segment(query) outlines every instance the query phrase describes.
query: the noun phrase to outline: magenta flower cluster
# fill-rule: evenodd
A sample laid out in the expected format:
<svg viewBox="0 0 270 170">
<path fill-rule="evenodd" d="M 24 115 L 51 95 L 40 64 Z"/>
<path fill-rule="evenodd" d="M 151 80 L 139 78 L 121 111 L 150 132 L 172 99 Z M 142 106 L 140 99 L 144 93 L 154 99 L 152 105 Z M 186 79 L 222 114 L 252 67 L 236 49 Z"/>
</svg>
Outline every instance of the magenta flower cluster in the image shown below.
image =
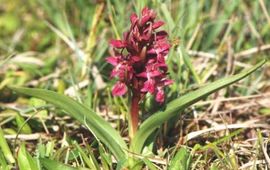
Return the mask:
<svg viewBox="0 0 270 170">
<path fill-rule="evenodd" d="M 167 38 L 167 32 L 163 30 L 157 30 L 165 23 L 162 21 L 155 21 L 156 17 L 156 13 L 152 10 L 145 7 L 142 11 L 139 17 L 133 13 L 130 17 L 131 25 L 129 31 L 124 33 L 123 40 L 111 40 L 110 43 L 114 50 L 115 55 L 106 58 L 107 62 L 115 66 L 111 73 L 111 77 L 117 77 L 118 79 L 117 83 L 113 86 L 112 94 L 116 96 L 121 96 L 127 93 L 128 89 L 132 90 L 132 94 L 142 99 L 147 92 L 155 96 L 155 100 L 160 103 L 163 103 L 165 98 L 164 87 L 170 85 L 173 81 L 167 78 L 167 66 L 165 62 L 165 58 L 169 51 L 170 47 Z"/>
</svg>

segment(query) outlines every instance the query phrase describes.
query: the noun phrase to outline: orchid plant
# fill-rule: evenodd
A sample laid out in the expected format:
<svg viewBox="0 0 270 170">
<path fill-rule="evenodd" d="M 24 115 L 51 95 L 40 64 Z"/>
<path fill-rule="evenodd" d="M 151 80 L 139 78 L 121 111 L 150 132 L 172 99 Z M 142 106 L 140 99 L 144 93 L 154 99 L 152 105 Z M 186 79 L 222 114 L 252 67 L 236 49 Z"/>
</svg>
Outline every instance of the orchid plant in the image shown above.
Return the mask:
<svg viewBox="0 0 270 170">
<path fill-rule="evenodd" d="M 155 99 L 159 104 L 163 103 L 165 98 L 164 87 L 170 85 L 173 81 L 167 78 L 167 73 L 168 69 L 164 59 L 169 52 L 170 46 L 167 39 L 167 32 L 163 30 L 157 30 L 165 23 L 162 21 L 156 21 L 156 13 L 152 10 L 145 7 L 142 11 L 140 18 L 134 12 L 130 17 L 131 25 L 129 31 L 124 33 L 123 40 L 111 40 L 110 44 L 114 49 L 114 55 L 106 58 L 107 62 L 115 66 L 111 73 L 111 77 L 117 77 L 118 79 L 112 90 L 112 94 L 115 96 L 121 96 L 125 94 L 130 90 L 131 100 L 130 116 L 131 120 L 131 137 L 133 137 L 136 132 L 138 125 L 139 103 L 144 97 L 148 93 L 155 95 Z M 123 54 L 125 49 L 128 54 Z"/>
<path fill-rule="evenodd" d="M 166 63 L 166 56 L 169 52 L 170 46 L 167 39 L 168 35 L 166 31 L 159 29 L 165 23 L 161 21 L 156 21 L 156 14 L 152 9 L 144 8 L 140 16 L 133 14 L 130 17 L 131 25 L 129 30 L 125 33 L 122 40 L 111 40 L 110 44 L 113 48 L 114 54 L 106 58 L 107 62 L 114 66 L 114 68 L 111 73 L 111 77 L 118 79 L 112 90 L 112 94 L 115 96 L 129 95 L 131 99 L 130 111 L 131 123 L 131 139 L 129 145 L 124 141 L 119 132 L 112 127 L 109 123 L 90 108 L 73 99 L 58 93 L 52 91 L 41 89 L 18 87 L 9 87 L 16 92 L 40 98 L 66 111 L 66 113 L 79 121 L 93 133 L 96 138 L 109 149 L 117 161 L 119 169 L 126 167 L 132 168 L 143 160 L 136 157 L 135 159 L 130 153 L 138 154 L 144 157 L 142 150 L 146 147 L 146 141 L 164 123 L 185 109 L 201 99 L 216 91 L 240 80 L 254 72 L 263 65 L 265 61 L 260 62 L 255 66 L 238 74 L 218 80 L 186 94 L 167 103 L 166 104 L 164 88 L 174 82 L 167 77 L 168 71 Z M 163 109 L 153 114 L 138 126 L 139 118 L 139 104 L 145 97 L 147 93 L 154 96 L 156 102 L 164 105 Z M 136 161 L 129 161 L 130 158 Z M 151 140 L 156 140 L 152 136 Z"/>
</svg>

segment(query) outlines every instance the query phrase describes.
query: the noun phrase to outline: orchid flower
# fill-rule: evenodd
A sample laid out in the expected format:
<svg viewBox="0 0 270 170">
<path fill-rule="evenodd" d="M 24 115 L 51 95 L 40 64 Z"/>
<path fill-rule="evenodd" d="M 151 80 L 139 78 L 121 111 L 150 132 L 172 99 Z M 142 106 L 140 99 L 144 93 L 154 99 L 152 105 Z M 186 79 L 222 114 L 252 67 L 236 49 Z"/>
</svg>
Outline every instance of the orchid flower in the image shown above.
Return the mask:
<svg viewBox="0 0 270 170">
<path fill-rule="evenodd" d="M 155 100 L 160 104 L 164 102 L 165 98 L 164 87 L 170 85 L 173 81 L 167 78 L 168 71 L 165 59 L 169 51 L 170 47 L 167 39 L 168 35 L 166 31 L 158 29 L 165 23 L 162 21 L 156 21 L 156 13 L 152 10 L 145 7 L 142 11 L 140 17 L 133 13 L 130 17 L 131 26 L 129 30 L 125 32 L 122 40 L 111 40 L 110 43 L 115 52 L 115 55 L 106 58 L 107 62 L 115 66 L 111 73 L 111 77 L 118 79 L 112 90 L 112 94 L 115 96 L 121 96 L 125 94 L 130 90 L 132 95 L 131 108 L 131 116 L 133 127 L 133 132 L 136 131 L 138 124 L 139 103 L 144 97 L 148 93 L 155 96 Z M 127 53 L 122 53 L 125 49 Z"/>
</svg>

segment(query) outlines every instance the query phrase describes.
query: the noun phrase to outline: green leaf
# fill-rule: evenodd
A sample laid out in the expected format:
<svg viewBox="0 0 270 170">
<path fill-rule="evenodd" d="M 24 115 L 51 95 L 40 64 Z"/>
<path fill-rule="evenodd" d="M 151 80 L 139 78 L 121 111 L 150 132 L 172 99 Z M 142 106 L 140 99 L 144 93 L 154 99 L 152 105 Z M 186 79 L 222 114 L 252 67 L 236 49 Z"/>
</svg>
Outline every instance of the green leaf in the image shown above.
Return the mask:
<svg viewBox="0 0 270 170">
<path fill-rule="evenodd" d="M 0 61 L 0 69 L 3 65 L 4 67 L 4 63 L 5 65 L 11 58 L 15 56 L 15 54 L 12 54 L 10 55 L 6 58 L 5 59 Z M 0 20 L 1 22 L 1 18 Z"/>
<path fill-rule="evenodd" d="M 182 147 L 184 148 L 182 148 L 177 152 L 175 156 L 171 161 L 170 165 L 169 170 L 186 170 L 190 169 L 191 157 L 190 153 L 189 152 L 186 148 Z"/>
<path fill-rule="evenodd" d="M 89 128 L 96 138 L 105 144 L 111 151 L 115 156 L 117 160 L 127 159 L 124 150 L 128 150 L 126 144 L 117 131 L 107 122 L 99 116 L 93 111 L 89 109 L 85 106 L 74 100 L 68 97 L 58 93 L 52 91 L 41 89 L 28 88 L 16 87 L 11 87 L 11 89 L 19 93 L 36 97 L 44 100 L 51 103 L 60 108 L 66 111 L 69 115 L 73 117 Z"/>
<path fill-rule="evenodd" d="M 43 100 L 36 98 L 33 97 L 29 99 L 29 105 L 33 106 L 34 107 L 38 107 L 46 105 L 46 102 Z M 44 110 L 40 110 L 38 113 L 38 115 L 42 116 L 43 118 L 43 116 L 46 117 L 48 116 L 48 112 L 45 108 Z"/>
<path fill-rule="evenodd" d="M 111 167 L 112 165 L 111 155 L 106 152 L 105 149 L 101 143 L 98 148 L 101 162 L 101 166 L 103 170 L 109 170 L 113 168 Z"/>
<path fill-rule="evenodd" d="M 41 158 L 39 159 L 42 165 L 48 170 L 90 170 L 86 168 L 77 168 L 71 167 L 62 163 L 58 162 L 54 160 L 52 160 L 45 158 Z"/>
<path fill-rule="evenodd" d="M 27 151 L 24 144 L 22 144 L 19 150 L 18 155 L 18 165 L 20 170 L 39 170 L 36 160 L 33 158 L 31 156 Z"/>
<path fill-rule="evenodd" d="M 1 127 L 0 125 L 0 151 L 1 149 L 4 155 L 6 160 L 10 163 L 15 163 L 15 159 L 14 158 L 7 142 L 4 136 L 4 133 Z"/>
<path fill-rule="evenodd" d="M 172 17 L 171 14 L 171 13 L 165 3 L 162 3 L 160 7 L 161 7 L 161 11 L 163 12 L 164 16 L 164 17 L 169 25 L 170 30 L 174 29 L 175 27 L 175 22 L 174 22 Z"/>
<path fill-rule="evenodd" d="M 261 108 L 259 111 L 260 114 L 265 115 L 270 115 L 270 108 Z"/>
<path fill-rule="evenodd" d="M 154 163 L 152 163 L 149 159 L 145 158 L 142 159 L 143 161 L 146 165 L 149 170 L 159 170 L 155 167 Z"/>
<path fill-rule="evenodd" d="M 195 80 L 198 84 L 201 84 L 202 82 L 200 78 L 193 65 L 192 64 L 192 63 L 189 56 L 188 55 L 183 46 L 180 46 L 182 47 L 178 49 L 179 54 L 182 55 L 183 55 L 183 59 L 185 64 L 191 72 Z"/>
<path fill-rule="evenodd" d="M 1 150 L 0 151 L 0 169 L 7 170 L 12 168 L 9 168 L 4 156 Z"/>
<path fill-rule="evenodd" d="M 171 118 L 177 115 L 181 111 L 209 95 L 218 90 L 236 82 L 244 78 L 262 66 L 266 61 L 267 60 L 263 60 L 255 66 L 251 68 L 236 75 L 221 79 L 216 81 L 196 90 L 185 95 L 168 103 L 165 109 L 154 114 L 150 117 L 144 122 L 142 123 L 134 137 L 134 138 L 131 144 L 131 148 L 134 152 L 139 153 L 140 153 L 143 147 L 145 142 L 149 136 L 150 135 L 165 122 Z"/>
<path fill-rule="evenodd" d="M 18 129 L 18 133 L 29 134 L 33 133 L 32 132 L 31 127 L 29 125 L 21 115 L 17 112 L 16 113 L 15 119 L 19 130 Z"/>
</svg>

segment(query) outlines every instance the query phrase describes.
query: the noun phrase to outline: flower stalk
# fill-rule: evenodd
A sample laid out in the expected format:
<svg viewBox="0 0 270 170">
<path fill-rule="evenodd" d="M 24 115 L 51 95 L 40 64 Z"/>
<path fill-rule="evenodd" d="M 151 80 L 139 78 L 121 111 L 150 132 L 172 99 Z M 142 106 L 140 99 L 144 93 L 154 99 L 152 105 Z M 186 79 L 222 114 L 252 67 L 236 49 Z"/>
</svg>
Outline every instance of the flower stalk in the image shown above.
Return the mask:
<svg viewBox="0 0 270 170">
<path fill-rule="evenodd" d="M 139 120 L 139 106 L 140 96 L 138 95 L 133 95 L 131 101 L 130 116 L 131 121 L 130 138 L 132 139 L 136 132 L 138 128 Z"/>
</svg>

